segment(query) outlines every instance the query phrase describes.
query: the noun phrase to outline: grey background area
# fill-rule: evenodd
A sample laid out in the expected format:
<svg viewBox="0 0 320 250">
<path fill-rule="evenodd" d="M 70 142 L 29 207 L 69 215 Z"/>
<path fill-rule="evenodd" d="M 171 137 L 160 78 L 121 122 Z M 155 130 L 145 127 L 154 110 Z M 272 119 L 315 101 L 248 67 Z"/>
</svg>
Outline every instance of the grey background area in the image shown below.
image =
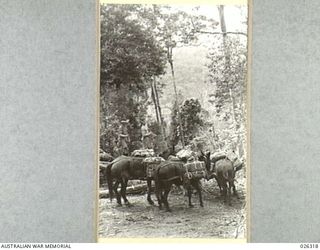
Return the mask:
<svg viewBox="0 0 320 250">
<path fill-rule="evenodd" d="M 96 139 L 95 127 L 96 115 L 97 74 L 96 45 L 96 4 L 94 0 L 10 0 L 6 1 L 0 0 L 0 158 L 0 242 L 95 242 L 95 236 L 95 161 Z"/>
<path fill-rule="evenodd" d="M 95 0 L 7 0 L 0 0 L 0 7 L 0 217 L 0 242 L 60 241 L 71 242 L 91 242 L 95 240 L 95 165 L 96 135 L 95 131 L 96 113 L 96 51 Z M 252 158 L 251 173 L 251 242 L 301 242 L 320 241 L 319 179 L 320 175 L 320 132 L 319 128 L 320 116 L 320 69 L 320 2 L 316 0 L 253 0 L 253 44 L 251 138 L 251 154 Z"/>
<path fill-rule="evenodd" d="M 251 241 L 256 242 L 320 242 L 320 170 L 319 166 L 320 158 L 320 55 L 320 2 L 316 0 L 253 0 L 253 58 L 252 75 L 251 156 L 252 160 L 251 173 Z"/>
</svg>

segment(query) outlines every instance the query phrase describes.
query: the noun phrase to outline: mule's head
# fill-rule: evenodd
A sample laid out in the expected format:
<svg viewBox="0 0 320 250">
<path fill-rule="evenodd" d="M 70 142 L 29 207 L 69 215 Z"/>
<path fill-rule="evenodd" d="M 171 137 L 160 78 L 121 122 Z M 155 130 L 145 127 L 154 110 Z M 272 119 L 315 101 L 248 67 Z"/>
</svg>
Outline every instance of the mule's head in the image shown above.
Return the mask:
<svg viewBox="0 0 320 250">
<path fill-rule="evenodd" d="M 199 156 L 199 160 L 205 162 L 206 170 L 209 171 L 210 171 L 211 165 L 210 157 L 211 153 L 209 150 L 207 153 L 205 153 L 202 151 L 201 150 L 201 155 Z"/>
</svg>

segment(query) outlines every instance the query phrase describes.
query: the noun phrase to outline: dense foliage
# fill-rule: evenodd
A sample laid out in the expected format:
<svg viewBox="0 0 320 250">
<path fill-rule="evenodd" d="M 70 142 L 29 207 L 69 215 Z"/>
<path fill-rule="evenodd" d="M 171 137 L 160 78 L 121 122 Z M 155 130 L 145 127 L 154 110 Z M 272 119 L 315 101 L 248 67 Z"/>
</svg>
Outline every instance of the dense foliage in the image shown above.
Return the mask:
<svg viewBox="0 0 320 250">
<path fill-rule="evenodd" d="M 117 129 L 121 120 L 129 119 L 130 128 L 129 126 L 130 141 L 133 143 L 141 139 L 140 128 L 145 119 L 148 102 L 148 94 L 149 84 L 153 76 L 164 74 L 165 60 L 165 56 L 164 51 L 157 42 L 151 29 L 139 21 L 136 14 L 139 9 L 137 5 L 108 5 L 101 6 L 101 101 L 101 145 L 105 150 L 109 151 L 114 148 L 117 141 Z"/>
<path fill-rule="evenodd" d="M 245 127 L 246 79 L 247 56 L 246 38 L 235 35 L 221 35 L 216 30 L 219 23 L 212 19 L 197 13 L 198 8 L 194 8 L 194 13 L 181 11 L 169 6 L 159 5 L 121 5 L 110 4 L 101 6 L 101 64 L 100 135 L 100 144 L 103 149 L 111 154 L 116 155 L 114 151 L 119 140 L 119 128 L 122 120 L 129 120 L 129 146 L 130 150 L 141 148 L 141 126 L 148 123 L 148 129 L 157 135 L 155 149 L 160 151 L 166 148 L 173 150 L 182 146 L 193 144 L 202 149 L 217 150 L 239 147 L 244 148 L 246 141 Z M 210 42 L 210 49 L 200 44 Z"/>
<path fill-rule="evenodd" d="M 243 155 L 244 146 L 246 139 L 245 127 L 246 107 L 246 84 L 247 62 L 247 52 L 246 43 L 242 41 L 239 37 L 232 36 L 228 36 L 224 43 L 218 39 L 216 45 L 212 47 L 208 56 L 210 61 L 208 65 L 209 70 L 210 82 L 215 85 L 216 89 L 214 96 L 213 103 L 215 107 L 216 115 L 216 119 L 223 125 L 224 130 L 219 139 L 224 141 L 222 147 L 228 145 L 231 150 L 239 150 L 239 154 Z"/>
<path fill-rule="evenodd" d="M 181 113 L 182 129 L 185 143 L 188 144 L 197 134 L 199 130 L 199 129 L 203 124 L 204 123 L 200 116 L 201 112 L 201 107 L 200 102 L 196 99 L 189 99 L 184 102 L 184 103 L 181 108 Z"/>
</svg>

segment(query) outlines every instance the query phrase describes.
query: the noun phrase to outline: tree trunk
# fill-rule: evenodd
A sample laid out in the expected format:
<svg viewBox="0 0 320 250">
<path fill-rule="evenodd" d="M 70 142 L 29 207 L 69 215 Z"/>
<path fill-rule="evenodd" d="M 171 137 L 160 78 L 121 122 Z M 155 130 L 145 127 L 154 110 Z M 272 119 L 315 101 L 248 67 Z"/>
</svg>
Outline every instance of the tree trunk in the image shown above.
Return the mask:
<svg viewBox="0 0 320 250">
<path fill-rule="evenodd" d="M 148 189 L 147 184 L 148 183 L 142 183 L 144 184 L 140 184 L 132 186 L 128 186 L 126 190 L 126 194 L 139 194 L 147 192 Z M 109 190 L 105 190 L 100 190 L 99 193 L 99 198 L 101 199 L 105 199 L 110 197 L 109 192 Z M 152 186 L 151 189 L 152 193 L 154 190 L 154 186 Z M 121 189 L 117 190 L 120 191 L 120 190 Z"/>
<path fill-rule="evenodd" d="M 218 8 L 220 21 L 221 31 L 223 34 L 224 39 L 225 39 L 227 34 L 226 33 L 226 27 L 224 15 L 224 5 L 219 5 Z"/>
<path fill-rule="evenodd" d="M 218 9 L 219 14 L 221 31 L 223 34 L 223 43 L 225 51 L 225 66 L 228 70 L 231 66 L 230 57 L 230 53 L 229 49 L 227 45 L 227 32 L 225 20 L 224 15 L 224 5 L 220 5 L 219 4 Z M 232 114 L 233 122 L 234 132 L 237 136 L 237 142 L 238 146 L 237 148 L 238 152 L 239 150 L 241 142 L 240 136 L 240 132 L 237 132 L 238 122 L 236 118 L 236 114 L 235 110 L 236 110 L 234 97 L 233 95 L 232 88 L 230 87 L 228 82 L 226 80 L 227 84 L 227 88 L 229 89 L 229 96 L 231 104 L 230 113 Z M 239 156 L 239 151 L 238 153 Z"/>
<path fill-rule="evenodd" d="M 157 105 L 155 94 L 154 89 L 153 83 L 151 81 L 151 96 L 154 103 L 156 115 L 157 121 L 159 124 L 160 120 L 159 122 L 159 117 Z"/>
<path fill-rule="evenodd" d="M 177 106 L 178 118 L 179 126 L 180 136 L 181 142 L 183 147 L 185 147 L 184 136 L 183 137 L 182 124 L 181 117 L 179 109 L 178 96 L 175 79 L 174 69 L 173 62 L 172 47 L 167 47 L 167 58 L 170 65 L 172 77 L 172 82 L 174 87 L 175 97 L 175 105 Z"/>
<path fill-rule="evenodd" d="M 159 98 L 157 87 L 156 77 L 154 77 L 154 83 L 153 81 L 154 86 L 154 89 L 155 99 L 158 111 L 160 123 L 159 123 L 161 130 L 161 131 L 163 134 L 163 136 L 165 136 L 165 132 L 164 127 L 162 114 Z"/>
</svg>

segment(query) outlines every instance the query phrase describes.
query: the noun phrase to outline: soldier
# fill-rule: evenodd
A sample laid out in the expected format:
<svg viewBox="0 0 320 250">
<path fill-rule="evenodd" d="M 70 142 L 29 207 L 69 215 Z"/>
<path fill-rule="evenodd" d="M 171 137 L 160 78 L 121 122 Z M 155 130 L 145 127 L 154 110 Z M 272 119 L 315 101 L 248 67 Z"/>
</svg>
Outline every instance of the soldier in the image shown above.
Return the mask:
<svg viewBox="0 0 320 250">
<path fill-rule="evenodd" d="M 118 139 L 118 145 L 117 145 L 119 149 L 120 153 L 120 154 L 125 155 L 129 155 L 129 146 L 130 140 L 128 130 L 128 126 L 129 120 L 122 120 L 119 128 Z"/>
<path fill-rule="evenodd" d="M 148 137 L 147 139 L 148 135 L 147 136 L 148 132 L 148 125 L 144 123 L 143 123 L 141 127 L 141 132 L 142 136 L 141 139 L 143 146 L 144 149 L 149 147 L 147 147 L 148 143 Z"/>
</svg>

